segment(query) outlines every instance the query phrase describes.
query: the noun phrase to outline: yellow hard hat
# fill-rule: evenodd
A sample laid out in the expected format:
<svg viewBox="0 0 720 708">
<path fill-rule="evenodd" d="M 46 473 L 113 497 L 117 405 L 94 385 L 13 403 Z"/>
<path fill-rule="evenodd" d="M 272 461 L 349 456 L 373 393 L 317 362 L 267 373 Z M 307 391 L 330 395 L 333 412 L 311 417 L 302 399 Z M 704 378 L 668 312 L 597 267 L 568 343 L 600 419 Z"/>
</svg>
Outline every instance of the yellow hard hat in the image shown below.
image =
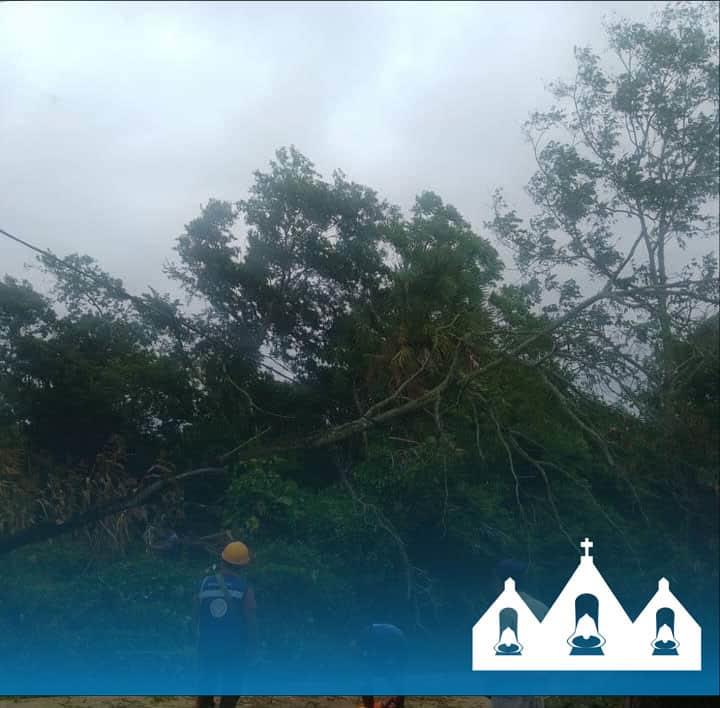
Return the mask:
<svg viewBox="0 0 720 708">
<path fill-rule="evenodd" d="M 247 565 L 250 560 L 249 549 L 245 544 L 239 541 L 235 541 L 226 545 L 222 553 L 222 559 L 226 562 L 233 565 L 242 566 Z"/>
</svg>

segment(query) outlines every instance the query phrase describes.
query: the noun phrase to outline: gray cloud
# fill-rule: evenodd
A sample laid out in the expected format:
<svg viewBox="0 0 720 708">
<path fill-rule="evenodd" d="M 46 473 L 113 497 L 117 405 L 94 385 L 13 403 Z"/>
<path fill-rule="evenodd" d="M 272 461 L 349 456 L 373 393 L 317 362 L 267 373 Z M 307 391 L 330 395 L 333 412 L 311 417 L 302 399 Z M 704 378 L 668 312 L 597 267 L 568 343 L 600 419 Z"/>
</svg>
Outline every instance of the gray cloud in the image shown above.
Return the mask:
<svg viewBox="0 0 720 708">
<path fill-rule="evenodd" d="M 491 190 L 502 185 L 519 204 L 533 165 L 519 128 L 530 111 L 547 103 L 544 82 L 573 75 L 573 44 L 603 47 L 602 17 L 611 12 L 646 20 L 659 2 L 444 3 L 137 3 L 3 3 L 0 7 L 0 226 L 62 255 L 74 251 L 89 253 L 136 292 L 151 284 L 168 287 L 160 271 L 176 237 L 209 197 L 239 199 L 245 195 L 255 169 L 264 167 L 278 146 L 294 143 L 326 174 L 337 167 L 405 208 L 422 189 L 433 189 L 458 207 L 479 230 L 487 217 Z M 0 271 L 20 275 L 30 253 L 0 239 Z"/>
</svg>

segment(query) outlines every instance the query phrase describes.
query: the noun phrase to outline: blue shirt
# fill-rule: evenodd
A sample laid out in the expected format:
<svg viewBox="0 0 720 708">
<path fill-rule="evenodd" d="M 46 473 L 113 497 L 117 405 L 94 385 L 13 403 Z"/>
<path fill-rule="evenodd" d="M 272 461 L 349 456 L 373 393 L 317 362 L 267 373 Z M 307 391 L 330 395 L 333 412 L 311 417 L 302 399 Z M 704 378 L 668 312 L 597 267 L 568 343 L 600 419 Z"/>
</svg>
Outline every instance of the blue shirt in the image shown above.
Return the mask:
<svg viewBox="0 0 720 708">
<path fill-rule="evenodd" d="M 246 638 L 246 611 L 253 598 L 252 590 L 244 579 L 235 575 L 223 574 L 223 579 L 228 593 L 224 592 L 215 575 L 206 576 L 200 584 L 198 593 L 199 607 L 199 642 L 201 648 L 215 648 L 220 652 L 244 646 Z"/>
<path fill-rule="evenodd" d="M 361 649 L 366 656 L 375 658 L 401 662 L 406 658 L 407 648 L 405 635 L 399 628 L 391 624 L 371 624 L 364 630 L 359 643 Z"/>
</svg>

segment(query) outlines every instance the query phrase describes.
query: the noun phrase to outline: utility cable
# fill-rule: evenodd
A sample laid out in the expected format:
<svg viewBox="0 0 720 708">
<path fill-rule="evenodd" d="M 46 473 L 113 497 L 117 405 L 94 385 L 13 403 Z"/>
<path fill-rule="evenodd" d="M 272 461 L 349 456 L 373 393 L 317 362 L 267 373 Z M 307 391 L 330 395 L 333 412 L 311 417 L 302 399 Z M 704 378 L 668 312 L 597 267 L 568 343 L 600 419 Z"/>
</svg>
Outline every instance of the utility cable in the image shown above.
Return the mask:
<svg viewBox="0 0 720 708">
<path fill-rule="evenodd" d="M 204 338 L 208 338 L 208 334 L 189 322 L 179 318 L 174 313 L 161 311 L 150 302 L 132 294 L 120 286 L 104 282 L 93 273 L 72 264 L 54 254 L 50 251 L 43 249 L 0 228 L 1 235 L 55 262 L 61 266 L 74 272 L 104 289 L 108 290 L 117 298 L 131 302 L 138 310 L 149 310 L 161 317 L 170 317 L 174 323 Z M 294 384 L 295 379 L 263 361 L 259 361 L 260 366 Z M 263 359 L 273 359 L 267 355 L 258 353 Z M 225 342 L 221 342 L 224 347 Z"/>
</svg>

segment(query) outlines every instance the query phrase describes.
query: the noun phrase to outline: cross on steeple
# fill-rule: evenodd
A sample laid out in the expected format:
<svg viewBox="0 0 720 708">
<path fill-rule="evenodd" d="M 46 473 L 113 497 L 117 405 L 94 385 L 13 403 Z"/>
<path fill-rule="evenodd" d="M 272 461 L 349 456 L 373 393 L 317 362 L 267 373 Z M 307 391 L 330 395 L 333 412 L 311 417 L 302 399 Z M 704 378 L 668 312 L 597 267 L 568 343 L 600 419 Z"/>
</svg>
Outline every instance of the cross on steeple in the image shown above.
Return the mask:
<svg viewBox="0 0 720 708">
<path fill-rule="evenodd" d="M 590 539 L 586 537 L 581 543 L 580 545 L 584 550 L 584 554 L 585 558 L 590 556 L 589 550 L 594 546 L 593 542 L 589 540 Z"/>
</svg>

